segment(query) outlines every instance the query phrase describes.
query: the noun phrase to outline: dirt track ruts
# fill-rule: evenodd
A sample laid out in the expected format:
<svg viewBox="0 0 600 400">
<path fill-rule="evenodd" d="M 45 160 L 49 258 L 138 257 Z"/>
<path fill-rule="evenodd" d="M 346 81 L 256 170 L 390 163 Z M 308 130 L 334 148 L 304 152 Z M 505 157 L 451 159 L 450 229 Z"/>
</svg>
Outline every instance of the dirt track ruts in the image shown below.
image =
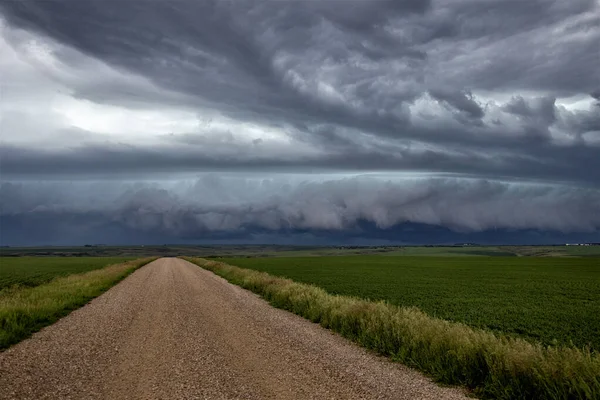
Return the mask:
<svg viewBox="0 0 600 400">
<path fill-rule="evenodd" d="M 466 399 L 459 389 L 439 387 L 417 372 L 379 357 L 312 323 L 290 313 L 273 308 L 257 296 L 231 284 L 211 273 L 181 259 L 163 258 L 143 267 L 101 296 L 25 341 L 0 354 L 0 399 L 302 399 Z"/>
</svg>

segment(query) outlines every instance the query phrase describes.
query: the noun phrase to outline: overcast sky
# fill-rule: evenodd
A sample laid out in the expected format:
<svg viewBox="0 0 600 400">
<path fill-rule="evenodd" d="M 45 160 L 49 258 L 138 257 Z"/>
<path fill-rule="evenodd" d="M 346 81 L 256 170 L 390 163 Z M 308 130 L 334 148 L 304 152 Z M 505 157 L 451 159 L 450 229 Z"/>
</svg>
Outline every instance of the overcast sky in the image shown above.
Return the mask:
<svg viewBox="0 0 600 400">
<path fill-rule="evenodd" d="M 417 0 L 259 1 L 7 0 L 0 3 L 0 243 L 9 244 L 156 243 L 168 242 L 395 243 L 471 241 L 535 243 L 568 240 L 600 241 L 600 0 Z"/>
</svg>

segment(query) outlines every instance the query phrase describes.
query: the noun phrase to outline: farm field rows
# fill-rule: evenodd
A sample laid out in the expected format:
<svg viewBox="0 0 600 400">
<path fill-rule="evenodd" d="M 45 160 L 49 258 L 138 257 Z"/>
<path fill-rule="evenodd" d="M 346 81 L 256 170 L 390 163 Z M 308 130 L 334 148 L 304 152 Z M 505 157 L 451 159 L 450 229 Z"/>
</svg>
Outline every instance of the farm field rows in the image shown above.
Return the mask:
<svg viewBox="0 0 600 400">
<path fill-rule="evenodd" d="M 415 306 L 432 316 L 490 330 L 511 336 L 517 336 L 542 343 L 581 347 L 587 346 L 596 351 L 600 349 L 600 263 L 598 258 L 471 257 L 418 257 L 340 256 L 336 257 L 236 258 L 219 260 L 229 264 L 265 272 L 322 287 L 330 293 L 359 297 L 374 300 L 384 300 L 400 306 Z"/>
<path fill-rule="evenodd" d="M 0 291 L 14 285 L 18 285 L 32 287 L 45 283 L 57 277 L 66 276 L 71 274 L 87 272 L 104 267 L 108 265 L 121 263 L 133 259 L 130 257 L 2 257 L 0 260 Z"/>
</svg>

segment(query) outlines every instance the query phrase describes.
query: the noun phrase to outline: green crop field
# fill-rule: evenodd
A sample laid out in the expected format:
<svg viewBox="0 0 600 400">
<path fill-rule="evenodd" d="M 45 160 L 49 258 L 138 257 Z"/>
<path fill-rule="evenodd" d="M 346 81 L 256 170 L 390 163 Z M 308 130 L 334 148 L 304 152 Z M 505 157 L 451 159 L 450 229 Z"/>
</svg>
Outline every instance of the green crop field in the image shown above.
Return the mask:
<svg viewBox="0 0 600 400">
<path fill-rule="evenodd" d="M 59 257 L 0 257 L 0 291 L 13 285 L 30 286 L 36 286 L 47 282 L 57 277 L 86 272 L 104 267 L 108 265 L 120 263 L 133 259 L 129 257 Z"/>
<path fill-rule="evenodd" d="M 0 258 L 0 310 L 0 351 L 22 340 L 45 326 L 49 325 L 98 296 L 139 267 L 157 258 L 138 259 L 126 262 L 124 258 L 46 258 L 20 257 L 18 258 Z"/>
<path fill-rule="evenodd" d="M 385 257 L 369 255 L 361 256 L 275 258 L 233 258 L 219 260 L 233 265 L 253 269 L 319 286 L 331 293 L 354 296 L 374 300 L 385 300 L 400 306 L 415 306 L 432 316 L 469 325 L 548 344 L 573 345 L 577 347 L 589 346 L 596 351 L 600 350 L 600 258 L 514 257 L 435 257 Z"/>
</svg>

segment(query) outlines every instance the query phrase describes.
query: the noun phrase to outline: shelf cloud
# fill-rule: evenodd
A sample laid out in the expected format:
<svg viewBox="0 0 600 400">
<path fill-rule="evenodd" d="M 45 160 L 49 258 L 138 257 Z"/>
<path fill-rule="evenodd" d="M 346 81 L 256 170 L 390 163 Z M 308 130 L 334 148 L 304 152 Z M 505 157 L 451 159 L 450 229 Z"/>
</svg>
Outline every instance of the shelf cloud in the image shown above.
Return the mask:
<svg viewBox="0 0 600 400">
<path fill-rule="evenodd" d="M 48 243 L 58 235 L 65 243 L 81 237 L 101 243 L 110 237 L 134 241 L 274 240 L 278 237 L 301 238 L 331 235 L 338 242 L 348 238 L 411 241 L 410 234 L 397 229 L 432 227 L 460 235 L 482 235 L 495 230 L 516 230 L 558 239 L 576 234 L 586 240 L 600 242 L 600 4 L 595 0 L 506 2 L 501 0 L 405 1 L 315 1 L 87 1 L 24 0 L 0 2 L 0 71 L 2 90 L 0 105 L 0 243 Z M 430 233 L 448 241 L 452 234 Z M 38 230 L 29 240 L 24 230 Z"/>
</svg>

